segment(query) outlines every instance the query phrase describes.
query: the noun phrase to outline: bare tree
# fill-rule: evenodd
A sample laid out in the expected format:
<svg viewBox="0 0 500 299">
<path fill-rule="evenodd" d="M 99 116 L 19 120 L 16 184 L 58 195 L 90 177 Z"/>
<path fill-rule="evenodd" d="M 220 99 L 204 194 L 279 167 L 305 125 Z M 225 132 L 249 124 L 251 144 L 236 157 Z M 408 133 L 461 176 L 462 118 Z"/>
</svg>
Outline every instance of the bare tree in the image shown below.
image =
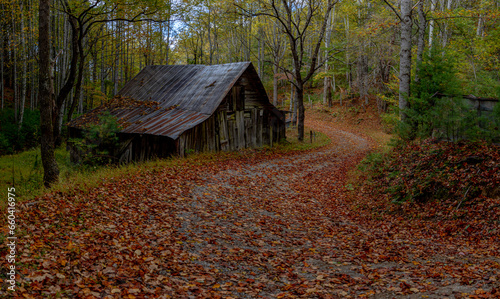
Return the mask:
<svg viewBox="0 0 500 299">
<path fill-rule="evenodd" d="M 311 79 L 317 69 L 323 66 L 324 63 L 318 63 L 318 58 L 319 52 L 325 33 L 328 21 L 331 11 L 338 0 L 329 0 L 325 1 L 317 0 L 272 0 L 265 2 L 261 0 L 258 2 L 259 6 L 259 11 L 254 12 L 243 9 L 248 15 L 255 16 L 262 15 L 270 17 L 274 19 L 280 23 L 284 32 L 288 38 L 292 61 L 293 68 L 291 70 L 279 65 L 279 67 L 286 74 L 291 74 L 290 82 L 295 86 L 298 115 L 298 138 L 301 142 L 304 138 L 304 128 L 305 110 L 303 100 L 305 83 Z M 317 37 L 310 53 L 306 44 L 306 40 L 316 29 Z M 320 25 L 317 29 L 313 22 L 316 17 L 320 18 Z M 310 60 L 308 66 L 306 67 L 306 60 Z M 304 66 L 306 69 L 305 76 L 303 74 Z"/>
<path fill-rule="evenodd" d="M 280 34 L 280 24 L 273 20 L 273 24 L 272 31 L 268 30 L 264 30 L 264 42 L 270 50 L 272 57 L 272 61 L 267 61 L 273 65 L 273 105 L 278 106 L 278 85 L 279 67 L 282 60 L 285 54 L 286 41 L 282 34 Z"/>
</svg>

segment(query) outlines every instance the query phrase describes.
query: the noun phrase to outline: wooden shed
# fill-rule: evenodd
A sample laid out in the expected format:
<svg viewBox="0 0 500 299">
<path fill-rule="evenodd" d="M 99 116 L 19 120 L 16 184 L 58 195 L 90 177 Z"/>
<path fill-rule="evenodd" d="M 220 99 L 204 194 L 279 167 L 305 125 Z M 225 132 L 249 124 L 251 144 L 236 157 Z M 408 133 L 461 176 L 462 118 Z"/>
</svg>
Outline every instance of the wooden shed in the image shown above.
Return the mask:
<svg viewBox="0 0 500 299">
<path fill-rule="evenodd" d="M 119 145 L 113 154 L 120 163 L 145 160 L 155 157 L 166 157 L 172 155 L 183 156 L 191 152 L 214 151 L 229 151 L 272 144 L 285 138 L 284 114 L 271 104 L 259 76 L 250 62 L 241 62 L 218 65 L 169 65 L 147 66 L 121 89 L 116 97 L 109 102 L 72 121 L 68 125 L 70 138 L 80 137 L 87 124 L 95 122 L 102 113 L 106 111 L 117 118 L 121 126 L 119 137 Z M 73 147 L 72 154 L 74 160 L 78 160 L 78 153 Z"/>
</svg>

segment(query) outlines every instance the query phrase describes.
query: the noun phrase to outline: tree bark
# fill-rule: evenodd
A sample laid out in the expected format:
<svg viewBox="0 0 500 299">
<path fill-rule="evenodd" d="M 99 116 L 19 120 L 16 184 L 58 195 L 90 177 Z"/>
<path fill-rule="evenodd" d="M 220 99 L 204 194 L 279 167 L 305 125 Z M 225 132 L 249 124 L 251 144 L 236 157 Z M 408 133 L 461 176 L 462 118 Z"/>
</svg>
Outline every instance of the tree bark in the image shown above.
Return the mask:
<svg viewBox="0 0 500 299">
<path fill-rule="evenodd" d="M 411 70 L 411 47 L 412 19 L 411 15 L 412 11 L 412 0 L 401 0 L 401 35 L 400 58 L 400 65 L 399 102 L 400 116 L 403 122 L 406 119 L 405 110 L 409 106 L 407 101 L 410 94 Z"/>
<path fill-rule="evenodd" d="M 68 96 L 73 88 L 76 77 L 77 72 L 78 60 L 79 48 L 78 46 L 80 37 L 78 25 L 76 19 L 70 16 L 69 18 L 69 22 L 71 26 L 71 58 L 69 74 L 67 79 L 60 91 L 56 99 L 54 110 L 53 120 L 54 140 L 56 146 L 60 145 L 62 141 L 61 135 L 61 131 L 60 120 L 64 112 L 62 108 L 63 108 Z"/>
<path fill-rule="evenodd" d="M 170 10 L 169 12 L 169 16 L 167 22 L 167 37 L 166 46 L 165 61 L 165 65 L 167 65 L 169 64 L 170 44 L 170 35 L 171 27 L 170 22 L 171 24 L 170 17 Z"/>
<path fill-rule="evenodd" d="M 41 157 L 44 170 L 44 176 L 43 180 L 45 186 L 49 186 L 58 180 L 59 171 L 57 163 L 55 159 L 54 148 L 52 111 L 54 103 L 53 98 L 53 89 L 51 81 L 50 72 L 50 0 L 40 0 L 39 5 L 39 88 L 41 124 Z"/>
<path fill-rule="evenodd" d="M 79 60 L 80 60 L 78 70 L 77 81 L 75 87 L 75 91 L 71 105 L 68 114 L 68 120 L 72 120 L 72 117 L 76 108 L 76 106 L 80 98 L 80 95 L 82 92 L 83 75 L 84 69 L 85 56 L 83 52 L 83 45 L 79 44 L 80 49 L 79 52 L 80 57 Z"/>
<path fill-rule="evenodd" d="M 24 117 L 24 111 L 26 99 L 27 77 L 27 70 L 28 52 L 26 48 L 26 44 L 24 31 L 24 11 L 23 7 L 24 7 L 22 0 L 20 3 L 20 10 L 21 14 L 20 17 L 21 31 L 20 35 L 21 45 L 21 51 L 25 53 L 23 61 L 22 80 L 20 99 L 19 108 L 19 116 L 18 129 L 21 129 Z"/>
<path fill-rule="evenodd" d="M 278 72 L 278 65 L 274 65 L 273 68 L 273 105 L 276 106 L 278 105 L 278 80 L 277 76 Z"/>
<path fill-rule="evenodd" d="M 416 65 L 415 82 L 418 83 L 420 82 L 419 73 L 423 58 L 425 43 L 426 19 L 427 18 L 425 18 L 424 7 L 424 0 L 423 0 L 418 3 L 418 16 L 419 20 L 418 24 L 419 28 L 419 32 L 417 44 L 417 58 Z"/>
<path fill-rule="evenodd" d="M 350 91 L 352 87 L 351 82 L 352 82 L 351 78 L 350 67 L 350 59 L 349 50 L 347 44 L 347 42 L 345 47 L 346 59 L 346 80 L 348 83 L 348 90 Z M 345 16 L 344 19 L 345 29 L 345 33 L 346 41 L 348 42 L 350 37 L 349 34 L 349 20 L 348 16 Z"/>
<path fill-rule="evenodd" d="M 432 49 L 433 44 L 434 20 L 431 19 L 429 23 L 429 43 L 428 41 L 429 47 L 429 51 L 433 50 Z M 435 12 L 434 11 L 436 7 L 436 1 L 438 0 L 430 0 L 431 2 L 431 12 Z"/>
<path fill-rule="evenodd" d="M 329 71 L 329 51 L 331 35 L 331 18 L 329 15 L 326 29 L 325 44 L 325 75 L 324 82 L 323 99 L 323 103 L 324 105 L 328 104 L 328 107 L 332 107 L 332 96 L 331 83 L 331 79 L 328 73 Z M 333 9 L 332 15 L 334 15 L 335 11 Z"/>
<path fill-rule="evenodd" d="M 15 121 L 18 122 L 18 108 L 19 110 L 18 96 L 17 89 L 18 91 L 17 76 L 17 45 L 15 16 L 14 17 L 15 11 L 14 7 L 12 10 L 11 18 L 12 16 L 12 36 L 13 42 L 12 40 L 13 45 L 12 49 L 13 65 L 12 63 L 13 69 L 12 77 L 13 79 L 13 85 L 12 83 L 13 91 L 14 105 Z"/>
<path fill-rule="evenodd" d="M 6 47 L 5 46 L 5 41 L 7 34 L 2 34 L 0 37 L 0 74 L 1 102 L 1 108 L 3 111 L 4 107 L 5 96 L 4 71 L 4 63 Z M 1 13 L 0 16 L 0 20 L 5 20 L 6 16 L 5 18 L 4 12 L 5 10 L 4 6 L 4 4 L 2 1 L 0 8 Z"/>
<path fill-rule="evenodd" d="M 208 23 L 207 27 L 208 31 L 207 33 L 209 46 L 209 65 L 212 65 L 213 63 L 213 48 L 211 34 L 211 11 L 211 6 L 209 6 L 208 9 Z"/>
</svg>

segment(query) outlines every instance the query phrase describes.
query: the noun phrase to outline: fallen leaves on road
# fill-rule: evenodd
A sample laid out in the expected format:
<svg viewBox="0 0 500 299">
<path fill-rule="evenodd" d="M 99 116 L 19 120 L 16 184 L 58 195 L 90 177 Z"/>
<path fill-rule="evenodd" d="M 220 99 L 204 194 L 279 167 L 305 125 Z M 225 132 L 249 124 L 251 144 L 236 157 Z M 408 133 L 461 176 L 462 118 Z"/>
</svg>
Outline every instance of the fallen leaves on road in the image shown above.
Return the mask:
<svg viewBox="0 0 500 299">
<path fill-rule="evenodd" d="M 352 199 L 353 192 L 347 186 L 347 174 L 374 145 L 366 138 L 314 117 L 307 125 L 328 134 L 332 141 L 330 145 L 318 150 L 290 153 L 253 151 L 239 158 L 220 162 L 184 160 L 173 167 L 147 169 L 127 177 L 111 178 L 89 192 L 75 191 L 71 194 L 49 194 L 39 199 L 37 204 L 20 209 L 17 215 L 20 228 L 18 242 L 18 287 L 15 295 L 19 297 L 138 298 L 172 297 L 177 298 L 300 298 L 360 298 L 365 297 L 388 298 L 418 295 L 433 298 L 451 297 L 492 298 L 499 295 L 500 253 L 498 240 L 469 239 L 467 233 L 457 233 L 454 225 L 446 235 L 447 222 L 438 223 L 388 214 L 373 213 L 369 207 L 370 197 Z M 4 256 L 8 250 L 3 243 L 0 252 Z"/>
</svg>

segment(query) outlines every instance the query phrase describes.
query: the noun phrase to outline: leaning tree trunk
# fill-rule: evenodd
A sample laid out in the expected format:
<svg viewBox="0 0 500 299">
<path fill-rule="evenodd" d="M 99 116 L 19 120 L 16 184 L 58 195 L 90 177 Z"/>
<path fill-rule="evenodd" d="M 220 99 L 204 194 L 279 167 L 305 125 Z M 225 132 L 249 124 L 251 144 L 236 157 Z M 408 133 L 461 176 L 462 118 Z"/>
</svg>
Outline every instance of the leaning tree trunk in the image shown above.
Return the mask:
<svg viewBox="0 0 500 299">
<path fill-rule="evenodd" d="M 85 59 L 81 57 L 80 62 L 78 69 L 77 81 L 75 87 L 75 91 L 73 97 L 68 114 L 68 120 L 72 120 L 73 116 L 74 113 L 80 97 L 80 95 L 82 92 L 82 86 L 84 67 L 84 63 Z"/>
<path fill-rule="evenodd" d="M 411 68 L 411 44 L 412 22 L 411 14 L 412 8 L 412 0 L 401 0 L 401 36 L 400 59 L 400 68 L 399 101 L 400 116 L 403 121 L 406 119 L 405 110 L 408 105 L 407 101 L 410 94 Z"/>
<path fill-rule="evenodd" d="M 68 76 L 56 99 L 55 104 L 53 118 L 53 122 L 54 140 L 56 147 L 62 143 L 61 130 L 61 124 L 60 119 L 62 119 L 64 111 L 63 107 L 65 106 L 68 97 L 70 93 L 73 88 L 76 77 L 77 71 L 79 53 L 78 44 L 79 43 L 78 39 L 82 37 L 78 33 L 78 25 L 75 19 L 70 17 L 69 20 L 71 27 L 71 54 L 70 71 Z"/>
<path fill-rule="evenodd" d="M 53 88 L 51 88 L 50 67 L 50 0 L 40 0 L 39 4 L 39 87 L 41 126 L 41 157 L 44 170 L 44 185 L 47 187 L 58 180 L 59 171 L 57 163 L 55 159 L 54 148 L 52 113 L 53 105 Z"/>
</svg>

